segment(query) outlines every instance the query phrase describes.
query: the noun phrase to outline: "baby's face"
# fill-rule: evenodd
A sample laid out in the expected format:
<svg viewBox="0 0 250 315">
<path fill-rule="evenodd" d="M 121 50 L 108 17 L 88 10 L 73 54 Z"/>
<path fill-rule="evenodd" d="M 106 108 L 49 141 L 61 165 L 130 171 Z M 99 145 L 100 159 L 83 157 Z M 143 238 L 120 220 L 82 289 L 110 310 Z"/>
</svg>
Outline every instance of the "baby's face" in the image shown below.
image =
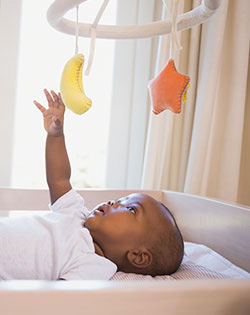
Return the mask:
<svg viewBox="0 0 250 315">
<path fill-rule="evenodd" d="M 89 230 L 94 242 L 100 247 L 104 254 L 104 256 L 116 262 L 121 257 L 129 250 L 138 248 L 138 247 L 143 245 L 145 246 L 155 232 L 155 229 L 160 222 L 163 216 L 170 220 L 167 213 L 160 203 L 150 196 L 142 194 L 132 194 L 114 201 L 108 201 L 97 206 L 93 209 L 84 226 Z"/>
</svg>

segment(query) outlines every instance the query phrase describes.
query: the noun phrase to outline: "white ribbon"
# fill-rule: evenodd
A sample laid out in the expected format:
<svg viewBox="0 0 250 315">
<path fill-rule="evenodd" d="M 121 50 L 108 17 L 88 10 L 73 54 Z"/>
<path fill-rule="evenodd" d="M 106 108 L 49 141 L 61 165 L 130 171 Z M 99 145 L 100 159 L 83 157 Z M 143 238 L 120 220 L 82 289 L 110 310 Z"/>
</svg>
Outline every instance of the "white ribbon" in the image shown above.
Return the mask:
<svg viewBox="0 0 250 315">
<path fill-rule="evenodd" d="M 88 64 L 86 69 L 85 74 L 87 76 L 89 75 L 90 71 L 93 61 L 95 48 L 96 32 L 96 28 L 103 13 L 109 1 L 110 0 L 104 0 L 104 1 L 93 23 L 90 30 L 91 39 L 89 56 L 88 60 Z"/>
<path fill-rule="evenodd" d="M 79 53 L 78 52 L 78 45 L 79 29 L 79 23 L 78 19 L 79 13 L 79 5 L 77 5 L 76 8 L 76 17 L 75 32 L 75 54 Z"/>
<path fill-rule="evenodd" d="M 172 18 L 171 36 L 170 47 L 170 54 L 169 58 L 172 59 L 174 54 L 175 49 L 177 50 L 181 50 L 182 48 L 179 41 L 177 33 L 177 21 L 178 1 L 180 0 L 173 0 L 173 6 L 172 11 L 171 13 L 167 5 L 167 0 L 163 0 L 168 16 L 169 14 Z"/>
</svg>

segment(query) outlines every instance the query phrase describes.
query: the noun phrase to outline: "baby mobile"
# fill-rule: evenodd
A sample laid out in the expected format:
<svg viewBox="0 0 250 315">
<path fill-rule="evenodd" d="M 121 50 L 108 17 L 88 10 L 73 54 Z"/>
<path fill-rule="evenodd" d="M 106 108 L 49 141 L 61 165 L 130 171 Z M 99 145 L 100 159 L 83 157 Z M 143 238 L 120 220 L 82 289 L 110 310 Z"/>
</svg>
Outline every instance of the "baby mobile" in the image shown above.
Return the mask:
<svg viewBox="0 0 250 315">
<path fill-rule="evenodd" d="M 154 114 L 158 114 L 167 109 L 175 113 L 180 113 L 182 105 L 185 102 L 187 90 L 189 86 L 190 78 L 186 75 L 179 73 L 176 69 L 173 57 L 175 48 L 180 51 L 181 47 L 177 37 L 177 31 L 185 30 L 202 23 L 215 13 L 220 6 L 221 0 L 202 0 L 201 4 L 193 10 L 177 16 L 177 12 L 178 0 L 173 0 L 172 13 L 167 6 L 167 0 L 162 0 L 170 17 L 164 20 L 145 25 L 125 26 L 97 25 L 109 1 L 105 0 L 104 1 L 93 23 L 91 24 L 83 23 L 79 23 L 78 19 L 79 11 L 79 4 L 87 0 L 55 0 L 49 8 L 47 14 L 47 18 L 50 25 L 59 31 L 75 36 L 75 54 L 65 65 L 61 78 L 60 90 L 63 101 L 70 110 L 77 114 L 82 114 L 89 110 L 92 105 L 91 99 L 87 97 L 84 91 L 82 82 L 84 59 L 84 55 L 78 52 L 78 36 L 91 37 L 90 50 L 87 67 L 85 71 L 85 75 L 89 75 L 94 55 L 96 37 L 111 39 L 122 39 L 143 38 L 163 35 L 171 32 L 170 53 L 170 57 L 168 62 L 162 71 L 153 79 L 148 84 L 152 107 Z M 63 17 L 67 11 L 76 6 L 76 21 L 74 22 Z"/>
</svg>

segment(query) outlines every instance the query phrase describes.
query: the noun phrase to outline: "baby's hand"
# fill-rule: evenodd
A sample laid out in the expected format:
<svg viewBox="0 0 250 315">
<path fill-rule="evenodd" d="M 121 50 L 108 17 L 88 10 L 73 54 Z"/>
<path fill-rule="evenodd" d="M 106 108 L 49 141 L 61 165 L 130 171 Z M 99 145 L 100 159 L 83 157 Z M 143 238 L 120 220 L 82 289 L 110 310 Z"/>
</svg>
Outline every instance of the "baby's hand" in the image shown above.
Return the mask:
<svg viewBox="0 0 250 315">
<path fill-rule="evenodd" d="M 48 135 L 55 136 L 55 137 L 63 135 L 63 124 L 64 118 L 65 106 L 61 98 L 61 97 L 60 93 L 57 94 L 53 91 L 51 91 L 51 96 L 50 93 L 46 90 L 48 89 L 44 89 L 44 92 L 48 102 L 48 109 L 47 109 L 41 105 L 41 104 L 36 101 L 33 102 L 42 113 L 44 118 L 44 127 L 48 134 Z"/>
</svg>

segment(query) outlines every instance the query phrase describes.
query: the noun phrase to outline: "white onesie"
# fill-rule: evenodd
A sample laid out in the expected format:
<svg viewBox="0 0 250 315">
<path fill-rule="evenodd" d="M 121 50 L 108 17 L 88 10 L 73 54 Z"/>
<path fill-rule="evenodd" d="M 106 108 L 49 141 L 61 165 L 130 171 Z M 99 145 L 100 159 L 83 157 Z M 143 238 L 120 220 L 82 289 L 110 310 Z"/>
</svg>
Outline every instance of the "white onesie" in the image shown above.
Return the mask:
<svg viewBox="0 0 250 315">
<path fill-rule="evenodd" d="M 76 191 L 72 189 L 56 201 L 50 208 L 52 211 L 45 215 L 25 216 L 14 218 L 4 218 L 0 219 L 0 280 L 17 279 L 29 279 L 56 280 L 60 278 L 68 280 L 108 280 L 113 276 L 117 269 L 116 265 L 109 260 L 96 254 L 92 238 L 88 230 L 83 225 L 89 213 L 87 209 L 84 205 L 84 200 Z"/>
</svg>

